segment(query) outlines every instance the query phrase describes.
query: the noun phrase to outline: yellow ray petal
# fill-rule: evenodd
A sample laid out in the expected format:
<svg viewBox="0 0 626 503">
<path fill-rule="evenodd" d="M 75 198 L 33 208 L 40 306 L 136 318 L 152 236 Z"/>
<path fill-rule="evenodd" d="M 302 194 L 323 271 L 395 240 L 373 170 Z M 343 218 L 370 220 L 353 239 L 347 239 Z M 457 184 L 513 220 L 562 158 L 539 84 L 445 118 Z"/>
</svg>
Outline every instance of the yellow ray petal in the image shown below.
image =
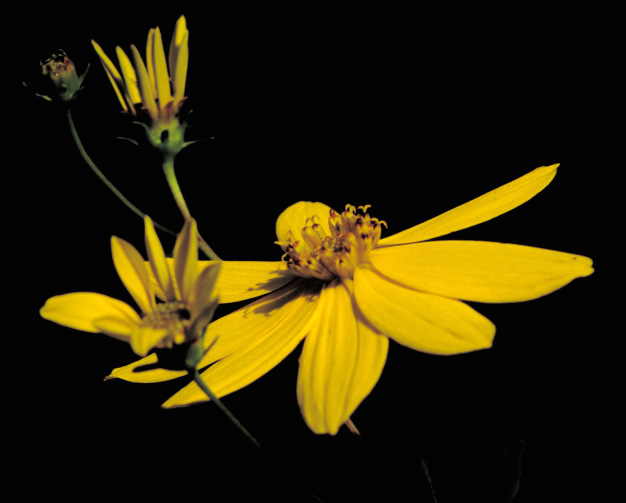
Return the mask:
<svg viewBox="0 0 626 503">
<path fill-rule="evenodd" d="M 188 306 L 190 310 L 191 318 L 193 320 L 213 304 L 215 303 L 218 296 L 215 286 L 222 264 L 221 262 L 215 262 L 202 271 L 195 282 Z"/>
<path fill-rule="evenodd" d="M 172 99 L 170 87 L 170 82 L 161 34 L 160 29 L 157 27 L 154 31 L 154 36 L 152 46 L 152 53 L 147 53 L 147 58 L 152 58 L 153 60 L 154 73 L 156 88 L 156 95 L 158 98 L 158 106 L 162 111 Z"/>
<path fill-rule="evenodd" d="M 374 332 L 356 317 L 349 292 L 340 282 L 331 285 L 323 291 L 320 313 L 306 338 L 300 360 L 297 387 L 298 402 L 305 421 L 313 432 L 319 434 L 327 433 L 334 435 L 347 420 L 361 402 L 369 393 L 379 378 L 386 358 L 388 343 L 388 339 Z"/>
<path fill-rule="evenodd" d="M 174 94 L 174 99 L 177 101 L 183 100 L 184 96 L 189 56 L 188 44 L 189 32 L 187 29 L 185 16 L 181 16 L 177 21 L 170 45 L 168 59 L 172 82 L 172 87 Z"/>
<path fill-rule="evenodd" d="M 121 327 L 138 326 L 141 320 L 138 314 L 126 303 L 101 294 L 88 292 L 77 292 L 56 296 L 48 299 L 40 311 L 40 315 L 45 319 L 75 329 L 98 334 L 101 330 L 97 324 L 99 319 L 113 319 L 118 320 Z M 128 342 L 130 340 L 125 329 L 117 332 L 112 331 L 106 334 Z"/>
<path fill-rule="evenodd" d="M 210 325 L 206 339 L 210 341 L 219 336 L 216 342 L 207 355 L 211 360 L 215 360 L 232 347 L 238 346 L 242 348 L 214 364 L 202 373 L 202 377 L 213 392 L 220 397 L 238 390 L 255 381 L 281 362 L 298 344 L 305 336 L 314 321 L 318 304 L 319 293 L 317 289 L 294 288 L 286 295 L 281 290 L 238 311 L 221 318 Z M 174 395 L 162 405 L 167 408 L 184 406 L 194 403 L 208 400 L 206 396 L 195 383 L 191 383 Z M 245 339 L 244 344 L 232 344 L 240 338 Z M 270 302 L 265 299 L 275 299 Z"/>
<path fill-rule="evenodd" d="M 452 298 L 482 302 L 518 302 L 537 298 L 550 293 L 579 277 L 589 276 L 593 271 L 591 260 L 586 257 L 549 250 L 512 244 L 470 241 L 434 241 L 406 245 L 380 248 L 373 251 L 370 256 L 371 264 L 381 273 L 399 283 L 411 288 Z"/>
<path fill-rule="evenodd" d="M 142 100 L 139 91 L 136 73 L 129 58 L 123 50 L 118 46 L 116 48 L 116 52 L 124 80 L 127 96 L 126 98 L 130 105 L 140 103 Z"/>
<path fill-rule="evenodd" d="M 154 122 L 159 118 L 159 115 L 155 100 L 154 94 L 152 89 L 153 85 L 150 79 L 146 68 L 139 52 L 135 46 L 131 44 L 131 50 L 135 64 L 134 66 L 137 74 L 139 91 L 142 99 L 142 104 Z"/>
<path fill-rule="evenodd" d="M 495 326 L 486 318 L 460 301 L 404 288 L 385 279 L 375 272 L 366 268 L 358 268 L 355 274 L 354 283 L 354 292 L 357 303 L 364 316 L 382 333 L 392 338 L 401 344 L 426 353 L 448 355 L 462 353 L 490 347 L 495 333 Z"/>
<path fill-rule="evenodd" d="M 147 355 L 150 350 L 158 346 L 158 345 L 168 334 L 168 329 L 157 329 L 150 327 L 138 327 L 131 336 L 130 343 L 133 350 L 137 355 L 143 357 Z"/>
<path fill-rule="evenodd" d="M 380 240 L 378 246 L 392 245 L 422 241 L 438 237 L 485 222 L 511 210 L 529 200 L 546 187 L 554 178 L 558 164 L 539 168 L 513 181 L 487 193 L 427 221 L 411 228 Z"/>
<path fill-rule="evenodd" d="M 305 201 L 300 201 L 290 206 L 281 213 L 278 218 L 276 224 L 276 232 L 278 241 L 285 242 L 289 241 L 291 231 L 295 240 L 302 240 L 302 229 L 305 227 L 307 219 L 315 216 L 319 217 L 317 221 L 322 227 L 328 236 L 330 231 L 328 222 L 330 207 L 322 203 Z"/>
<path fill-rule="evenodd" d="M 164 251 L 153 224 L 152 220 L 147 215 L 144 219 L 145 227 L 145 243 L 149 261 L 150 269 L 156 282 L 158 287 L 163 293 L 166 300 L 171 301 L 176 300 L 174 284 L 172 280 Z"/>
<path fill-rule="evenodd" d="M 114 264 L 120 278 L 131 295 L 143 313 L 151 312 L 155 304 L 154 296 L 154 292 L 145 262 L 137 250 L 129 243 L 121 239 L 114 236 L 111 240 L 112 253 Z"/>
<path fill-rule="evenodd" d="M 104 68 L 105 72 L 111 83 L 124 111 L 128 111 L 129 108 L 124 97 L 125 91 L 124 92 L 125 85 L 119 72 L 111 60 L 104 52 L 99 44 L 92 40 L 92 45 L 96 51 Z M 133 112 L 134 114 L 134 107 Z"/>
<path fill-rule="evenodd" d="M 117 378 L 136 383 L 152 383 L 165 381 L 188 375 L 187 371 L 178 371 L 166 369 L 158 367 L 158 359 L 157 354 L 153 353 L 128 365 L 121 367 L 115 368 L 105 380 Z"/>
<path fill-rule="evenodd" d="M 195 283 L 198 276 L 198 261 L 197 257 L 198 251 L 197 225 L 194 219 L 190 218 L 186 222 L 176 241 L 174 249 L 174 266 L 175 276 L 181 298 L 184 300 L 189 300 Z"/>
</svg>

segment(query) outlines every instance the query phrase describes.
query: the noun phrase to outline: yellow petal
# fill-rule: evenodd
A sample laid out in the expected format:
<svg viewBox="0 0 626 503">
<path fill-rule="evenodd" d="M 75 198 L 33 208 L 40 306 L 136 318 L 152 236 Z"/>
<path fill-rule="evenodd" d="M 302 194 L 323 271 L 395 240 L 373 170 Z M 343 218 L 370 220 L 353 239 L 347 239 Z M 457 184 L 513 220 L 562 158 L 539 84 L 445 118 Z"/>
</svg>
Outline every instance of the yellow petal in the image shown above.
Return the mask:
<svg viewBox="0 0 626 503">
<path fill-rule="evenodd" d="M 156 353 L 152 353 L 147 356 L 128 365 L 114 369 L 111 373 L 105 380 L 117 378 L 136 383 L 152 383 L 165 381 L 188 375 L 187 371 L 175 371 L 158 367 L 158 358 Z"/>
<path fill-rule="evenodd" d="M 313 432 L 319 434 L 327 433 L 334 435 L 347 420 L 361 402 L 369 393 L 380 377 L 387 353 L 388 339 L 374 332 L 358 319 L 354 312 L 351 297 L 347 289 L 338 281 L 322 291 L 320 313 L 306 338 L 300 360 L 297 387 L 298 402 L 305 421 Z"/>
<path fill-rule="evenodd" d="M 286 242 L 290 240 L 290 231 L 294 240 L 302 240 L 302 230 L 307 224 L 307 220 L 314 216 L 318 217 L 316 221 L 322 226 L 327 235 L 330 235 L 330 230 L 328 222 L 330 207 L 322 203 L 318 202 L 300 201 L 290 206 L 281 213 L 278 218 L 276 224 L 276 233 L 279 242 Z"/>
<path fill-rule="evenodd" d="M 139 52 L 135 46 L 131 44 L 131 49 L 135 64 L 134 66 L 137 74 L 139 91 L 142 99 L 142 105 L 148 112 L 152 120 L 155 121 L 159 118 L 159 115 L 155 100 L 154 93 L 152 89 L 153 85 L 150 79 L 146 68 Z"/>
<path fill-rule="evenodd" d="M 111 83 L 124 111 L 128 111 L 129 107 L 126 102 L 123 91 L 125 87 L 122 77 L 110 58 L 105 54 L 99 44 L 92 40 L 92 45 L 96 51 L 104 68 L 105 72 Z M 133 112 L 134 114 L 134 107 Z"/>
<path fill-rule="evenodd" d="M 198 276 L 198 261 L 197 257 L 198 251 L 197 225 L 194 219 L 190 218 L 186 222 L 176 241 L 174 249 L 174 266 L 175 276 L 181 298 L 188 301 Z"/>
<path fill-rule="evenodd" d="M 154 37 L 152 45 L 152 53 L 147 53 L 147 58 L 152 58 L 153 60 L 154 73 L 156 88 L 156 94 L 158 98 L 158 106 L 162 111 L 172 99 L 170 87 L 170 82 L 160 29 L 157 27 L 154 31 Z"/>
<path fill-rule="evenodd" d="M 175 27 L 174 33 L 171 40 L 168 58 L 172 81 L 172 87 L 174 94 L 174 99 L 177 101 L 183 100 L 184 96 L 189 56 L 188 44 L 189 32 L 187 29 L 185 17 L 181 16 L 178 20 Z"/>
<path fill-rule="evenodd" d="M 188 305 L 190 310 L 191 318 L 193 320 L 213 304 L 216 300 L 218 296 L 215 287 L 216 282 L 219 275 L 222 263 L 220 262 L 215 262 L 201 272 L 194 285 L 190 301 Z"/>
<path fill-rule="evenodd" d="M 385 279 L 375 272 L 366 268 L 358 268 L 355 273 L 354 284 L 354 292 L 357 303 L 364 316 L 382 333 L 392 338 L 401 344 L 426 353 L 446 355 L 462 353 L 490 347 L 495 333 L 495 326 L 486 318 L 461 301 L 404 288 Z"/>
<path fill-rule="evenodd" d="M 155 304 L 154 297 L 154 293 L 146 265 L 143 259 L 139 253 L 132 245 L 125 241 L 114 236 L 111 241 L 113 259 L 115 267 L 123 283 L 143 313 L 151 312 Z"/>
<path fill-rule="evenodd" d="M 422 291 L 458 299 L 482 302 L 518 302 L 537 298 L 557 290 L 576 278 L 590 275 L 593 271 L 591 260 L 586 257 L 550 250 L 512 244 L 471 241 L 434 241 L 407 245 L 378 248 L 371 253 L 370 260 L 376 270 L 400 284 Z"/>
<path fill-rule="evenodd" d="M 145 242 L 151 271 L 158 286 L 165 296 L 165 300 L 171 301 L 176 300 L 174 285 L 172 280 L 164 251 L 153 224 L 152 220 L 147 215 L 144 219 L 145 227 Z"/>
<path fill-rule="evenodd" d="M 158 345 L 168 334 L 168 329 L 157 329 L 150 327 L 139 327 L 132 333 L 130 342 L 131 347 L 136 354 L 143 357 L 147 355 L 149 351 Z"/>
<path fill-rule="evenodd" d="M 127 342 L 130 340 L 127 329 L 130 326 L 138 326 L 141 320 L 138 314 L 126 303 L 101 294 L 88 292 L 77 292 L 56 296 L 48 299 L 40 311 L 40 315 L 45 319 L 75 329 L 93 333 L 98 333 L 102 331 L 96 322 L 103 319 L 117 320 L 119 331 L 112 329 L 106 334 Z"/>
<path fill-rule="evenodd" d="M 378 246 L 394 245 L 422 241 L 441 236 L 485 222 L 511 210 L 529 200 L 546 187 L 554 178 L 558 164 L 539 168 L 513 181 L 427 221 L 409 229 L 380 240 Z"/>
<path fill-rule="evenodd" d="M 317 288 L 301 281 L 295 288 L 281 290 L 255 302 L 244 308 L 217 320 L 209 326 L 206 340 L 211 341 L 218 337 L 216 342 L 200 365 L 201 366 L 229 354 L 203 372 L 202 376 L 209 388 L 219 397 L 235 391 L 255 381 L 281 362 L 298 344 L 308 332 L 315 318 L 318 305 L 319 292 Z M 178 407 L 209 400 L 206 395 L 192 382 L 173 396 L 162 405 L 166 407 Z M 230 355 L 230 349 L 239 349 Z"/>
<path fill-rule="evenodd" d="M 130 60 L 124 51 L 118 46 L 116 48 L 116 52 L 120 65 L 122 74 L 124 78 L 125 87 L 127 94 L 127 101 L 131 104 L 136 104 L 142 101 L 140 96 L 137 78 L 135 71 Z"/>
</svg>

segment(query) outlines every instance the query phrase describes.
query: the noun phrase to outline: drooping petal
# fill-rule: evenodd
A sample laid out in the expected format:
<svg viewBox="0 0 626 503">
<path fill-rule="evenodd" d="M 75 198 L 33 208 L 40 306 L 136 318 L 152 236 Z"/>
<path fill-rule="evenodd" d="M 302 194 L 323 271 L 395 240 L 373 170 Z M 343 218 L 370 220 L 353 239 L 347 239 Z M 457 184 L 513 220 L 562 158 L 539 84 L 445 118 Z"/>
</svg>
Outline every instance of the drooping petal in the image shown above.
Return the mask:
<svg viewBox="0 0 626 503">
<path fill-rule="evenodd" d="M 185 300 L 189 300 L 191 294 L 198 275 L 198 261 L 197 257 L 198 251 L 197 225 L 194 219 L 191 218 L 186 221 L 182 231 L 178 234 L 174 249 L 174 268 L 176 280 L 181 299 Z"/>
<path fill-rule="evenodd" d="M 447 297 L 471 301 L 501 303 L 531 300 L 553 292 L 579 277 L 589 276 L 593 271 L 591 260 L 586 257 L 555 251 L 513 244 L 471 241 L 434 241 L 374 249 L 369 258 L 376 270 L 395 281 L 410 288 Z"/>
<path fill-rule="evenodd" d="M 107 334 L 129 343 L 127 327 L 137 327 L 141 320 L 136 311 L 127 304 L 116 299 L 98 293 L 86 292 L 76 292 L 53 297 L 47 300 L 39 313 L 45 319 L 78 330 L 94 333 L 102 332 L 97 323 L 98 319 L 117 320 L 119 330 L 108 330 Z"/>
<path fill-rule="evenodd" d="M 152 53 L 147 53 L 147 58 L 152 58 L 153 60 L 154 73 L 156 88 L 156 95 L 158 98 L 158 106 L 162 111 L 172 99 L 170 86 L 170 82 L 161 34 L 160 29 L 157 27 L 154 31 L 152 47 Z"/>
<path fill-rule="evenodd" d="M 104 52 L 99 44 L 92 40 L 92 45 L 99 57 L 106 74 L 110 81 L 124 111 L 129 111 L 129 106 L 124 98 L 125 90 L 124 92 L 125 85 L 119 72 L 111 60 Z M 135 113 L 133 108 L 133 113 Z"/>
<path fill-rule="evenodd" d="M 364 267 L 356 270 L 354 281 L 354 292 L 357 304 L 368 321 L 381 332 L 401 344 L 426 353 L 448 355 L 468 352 L 490 347 L 495 333 L 495 326 L 486 318 L 461 301 L 408 289 L 391 282 L 372 270 Z"/>
<path fill-rule="evenodd" d="M 322 226 L 327 235 L 330 235 L 330 230 L 328 222 L 330 207 L 325 204 L 319 202 L 301 201 L 290 206 L 281 213 L 278 218 L 276 224 L 276 233 L 279 242 L 288 242 L 290 238 L 290 231 L 295 240 L 302 240 L 302 229 L 306 226 L 306 220 L 315 216 L 319 219 L 315 220 Z"/>
<path fill-rule="evenodd" d="M 152 311 L 155 304 L 154 296 L 154 292 L 145 262 L 137 250 L 129 243 L 121 239 L 114 236 L 111 240 L 112 253 L 114 264 L 120 278 L 131 295 L 144 314 Z"/>
<path fill-rule="evenodd" d="M 240 310 L 219 319 L 210 325 L 205 340 L 211 341 L 218 337 L 215 343 L 198 367 L 229 354 L 202 373 L 202 377 L 213 392 L 220 397 L 238 390 L 255 381 L 281 362 L 298 344 L 306 335 L 315 319 L 318 307 L 319 291 L 318 286 L 300 283 L 294 288 L 287 288 L 259 300 Z M 178 407 L 209 400 L 195 383 L 191 383 L 174 395 L 163 404 L 164 407 Z M 228 353 L 232 348 L 239 348 L 236 352 Z"/>
<path fill-rule="evenodd" d="M 334 435 L 350 416 L 379 379 L 387 355 L 388 339 L 374 332 L 356 317 L 350 294 L 341 282 L 335 282 L 322 291 L 319 314 L 305 341 L 300 360 L 297 385 L 297 395 L 300 408 L 306 423 L 313 432 L 319 434 L 327 433 Z"/>
<path fill-rule="evenodd" d="M 171 301 L 175 300 L 175 289 L 162 245 L 157 235 L 152 221 L 147 215 L 144 219 L 145 227 L 145 243 L 149 261 L 150 269 L 158 287 L 163 293 L 165 299 Z"/>
<path fill-rule="evenodd" d="M 151 327 L 140 327 L 132 333 L 130 342 L 131 347 L 136 354 L 143 357 L 147 355 L 149 351 L 158 345 L 168 334 L 168 330 L 164 328 L 158 329 Z"/>
<path fill-rule="evenodd" d="M 177 21 L 170 45 L 168 59 L 172 82 L 172 87 L 174 95 L 174 99 L 178 102 L 184 98 L 187 71 L 188 67 L 189 53 L 188 44 L 189 36 L 189 32 L 186 25 L 186 19 L 182 15 Z"/>
<path fill-rule="evenodd" d="M 108 380 L 117 378 L 136 383 L 151 383 L 162 382 L 188 375 L 186 369 L 181 371 L 165 369 L 158 366 L 158 358 L 156 353 L 152 353 L 147 356 L 128 365 L 116 368 L 104 380 Z"/>
<path fill-rule="evenodd" d="M 151 120 L 156 121 L 159 117 L 158 111 L 153 90 L 153 85 L 150 79 L 146 68 L 139 52 L 135 46 L 131 44 L 131 50 L 135 64 L 135 68 L 138 80 L 138 85 L 142 100 L 142 104 L 150 116 Z"/>
<path fill-rule="evenodd" d="M 395 245 L 423 241 L 441 236 L 485 222 L 511 210 L 529 200 L 546 187 L 554 178 L 558 164 L 540 167 L 517 179 L 425 222 L 406 230 L 380 240 L 377 246 Z"/>
</svg>

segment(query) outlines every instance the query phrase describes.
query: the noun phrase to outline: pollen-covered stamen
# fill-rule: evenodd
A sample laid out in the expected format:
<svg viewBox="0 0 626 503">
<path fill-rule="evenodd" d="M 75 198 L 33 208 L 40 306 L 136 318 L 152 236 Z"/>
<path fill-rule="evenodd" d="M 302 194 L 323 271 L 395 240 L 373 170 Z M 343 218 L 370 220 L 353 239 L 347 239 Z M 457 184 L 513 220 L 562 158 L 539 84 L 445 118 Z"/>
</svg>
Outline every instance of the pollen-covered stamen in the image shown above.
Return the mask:
<svg viewBox="0 0 626 503">
<path fill-rule="evenodd" d="M 174 345 L 178 345 L 187 341 L 187 334 L 190 324 L 190 314 L 184 302 L 180 301 L 172 301 L 174 302 L 158 303 L 153 310 L 153 311 L 144 315 L 141 322 L 142 326 L 151 328 L 157 330 L 166 330 L 167 334 L 159 343 L 156 347 L 161 348 L 170 348 Z"/>
<path fill-rule="evenodd" d="M 302 230 L 302 241 L 295 240 L 292 233 L 287 243 L 280 243 L 286 252 L 283 258 L 287 263 L 288 269 L 295 274 L 305 277 L 312 277 L 325 280 L 331 280 L 337 277 L 343 279 L 352 278 L 356 267 L 368 261 L 370 252 L 376 245 L 381 235 L 381 226 L 387 224 L 369 216 L 366 212 L 370 205 L 357 207 L 346 205 L 346 209 L 340 214 L 331 208 L 328 221 L 330 237 L 319 222 L 317 215 L 311 217 L 305 222 L 305 226 Z"/>
</svg>

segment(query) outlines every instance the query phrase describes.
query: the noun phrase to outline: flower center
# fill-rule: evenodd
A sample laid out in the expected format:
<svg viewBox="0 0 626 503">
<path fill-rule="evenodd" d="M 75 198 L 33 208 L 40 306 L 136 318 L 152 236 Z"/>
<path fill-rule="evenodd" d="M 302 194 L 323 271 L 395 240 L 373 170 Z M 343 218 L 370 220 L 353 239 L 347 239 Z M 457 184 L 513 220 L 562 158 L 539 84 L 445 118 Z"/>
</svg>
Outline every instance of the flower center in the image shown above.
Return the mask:
<svg viewBox="0 0 626 503">
<path fill-rule="evenodd" d="M 289 270 L 298 276 L 326 280 L 331 280 L 335 278 L 346 279 L 353 279 L 355 268 L 360 265 L 368 262 L 370 252 L 376 245 L 381 235 L 381 226 L 387 224 L 375 218 L 371 218 L 367 212 L 369 205 L 356 207 L 347 204 L 345 210 L 340 214 L 331 208 L 328 221 L 330 230 L 330 236 L 318 221 L 319 217 L 315 215 L 308 218 L 302 230 L 302 240 L 296 240 L 291 232 L 287 242 L 278 242 L 286 252 L 283 256 Z"/>
<path fill-rule="evenodd" d="M 190 324 L 190 314 L 184 302 L 180 301 L 171 301 L 173 302 L 158 303 L 152 312 L 145 314 L 142 320 L 142 326 L 157 330 L 165 330 L 167 333 L 156 347 L 160 348 L 170 348 L 174 345 L 183 344 L 186 340 L 186 334 Z"/>
</svg>

